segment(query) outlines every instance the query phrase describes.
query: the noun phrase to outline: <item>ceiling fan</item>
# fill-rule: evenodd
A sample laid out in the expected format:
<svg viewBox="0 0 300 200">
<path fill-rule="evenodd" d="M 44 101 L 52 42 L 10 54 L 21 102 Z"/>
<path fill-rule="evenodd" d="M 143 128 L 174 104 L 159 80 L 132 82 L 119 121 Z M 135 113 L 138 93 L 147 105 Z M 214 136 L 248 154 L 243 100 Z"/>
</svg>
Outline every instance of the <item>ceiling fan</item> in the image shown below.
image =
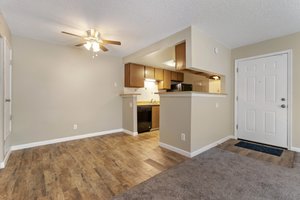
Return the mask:
<svg viewBox="0 0 300 200">
<path fill-rule="evenodd" d="M 80 47 L 83 46 L 88 50 L 90 50 L 94 52 L 99 52 L 100 50 L 100 49 L 105 52 L 109 50 L 103 45 L 109 44 L 116 45 L 121 45 L 121 41 L 106 40 L 102 38 L 100 32 L 99 32 L 94 29 L 91 29 L 86 31 L 86 35 L 82 36 L 75 34 L 63 31 L 61 33 L 77 37 L 81 38 L 84 42 L 80 43 L 74 46 Z"/>
</svg>

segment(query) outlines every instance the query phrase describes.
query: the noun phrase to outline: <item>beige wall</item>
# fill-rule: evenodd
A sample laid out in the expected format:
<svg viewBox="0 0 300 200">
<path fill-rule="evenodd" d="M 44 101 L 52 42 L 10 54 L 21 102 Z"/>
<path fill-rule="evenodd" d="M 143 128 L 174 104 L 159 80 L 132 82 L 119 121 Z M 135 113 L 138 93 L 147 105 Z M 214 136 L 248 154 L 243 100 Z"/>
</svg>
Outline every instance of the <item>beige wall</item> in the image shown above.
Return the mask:
<svg viewBox="0 0 300 200">
<path fill-rule="evenodd" d="M 4 142 L 3 124 L 3 115 L 1 114 L 0 117 L 0 157 L 0 162 L 3 160 L 5 152 L 4 149 L 8 150 L 10 146 L 11 142 L 11 134 Z M 11 34 L 8 26 L 2 14 L 0 12 L 0 35 L 1 37 L 5 37 L 10 45 L 11 47 Z M 0 93 L 0 105 L 3 105 L 3 96 L 4 96 L 3 92 L 3 88 L 1 86 Z M 0 73 L 0 80 L 3 80 L 3 73 Z M 0 106 L 0 113 L 2 113 L 3 113 L 3 106 Z M 3 67 L 3 63 L 0 63 L 1 67 Z M 4 69 L 0 70 L 3 71 L 3 70 Z M 0 83 L 3 84 L 3 82 Z"/>
<path fill-rule="evenodd" d="M 137 96 L 133 95 L 134 96 L 131 95 L 127 96 L 123 96 L 123 110 L 122 112 L 123 116 L 123 120 L 122 125 L 123 123 L 123 129 L 124 129 L 133 133 L 137 133 Z"/>
<path fill-rule="evenodd" d="M 19 37 L 13 37 L 14 56 L 13 67 L 13 145 L 83 134 L 122 128 L 122 99 L 119 95 L 123 88 L 123 66 L 121 58 L 101 55 L 93 59 L 91 54 L 87 51 L 70 47 L 61 46 Z M 73 124 L 78 124 L 78 129 L 73 131 Z"/>
<path fill-rule="evenodd" d="M 228 101 L 226 96 L 214 97 L 203 97 L 197 96 L 192 98 L 191 123 L 191 153 L 207 145 L 217 141 L 228 136 L 233 135 L 233 120 L 230 116 L 229 118 L 227 114 L 232 112 L 231 107 L 231 102 Z"/>
<path fill-rule="evenodd" d="M 194 152 L 212 143 L 229 136 L 233 136 L 233 118 L 228 116 L 232 112 L 231 107 L 231 103 L 226 95 L 211 95 L 201 94 L 194 92 L 186 92 L 183 94 L 162 94 L 160 98 L 161 99 L 160 114 L 160 142 L 186 151 L 190 153 Z M 185 141 L 181 141 L 181 133 L 185 133 Z"/>
<path fill-rule="evenodd" d="M 230 69 L 228 66 L 228 62 L 230 62 L 231 50 L 202 31 L 196 27 L 192 25 L 191 32 L 191 57 L 192 63 L 190 67 L 193 69 L 217 73 L 222 75 L 227 74 Z M 214 53 L 214 48 L 218 48 L 218 53 Z"/>
<path fill-rule="evenodd" d="M 160 142 L 164 143 L 183 150 L 190 152 L 191 138 L 190 134 L 191 132 L 191 97 L 172 97 L 161 95 L 160 100 Z M 186 140 L 184 141 L 181 140 L 181 133 L 186 133 Z"/>
<path fill-rule="evenodd" d="M 300 123 L 297 121 L 300 117 L 300 91 L 298 87 L 300 84 L 300 78 L 299 80 L 300 72 L 300 57 L 297 55 L 300 55 L 300 33 L 290 35 L 286 36 L 261 42 L 259 43 L 246 46 L 238 48 L 232 50 L 232 68 L 234 68 L 234 60 L 236 59 L 243 58 L 275 52 L 292 49 L 293 53 L 293 121 L 292 146 L 300 148 Z"/>
</svg>

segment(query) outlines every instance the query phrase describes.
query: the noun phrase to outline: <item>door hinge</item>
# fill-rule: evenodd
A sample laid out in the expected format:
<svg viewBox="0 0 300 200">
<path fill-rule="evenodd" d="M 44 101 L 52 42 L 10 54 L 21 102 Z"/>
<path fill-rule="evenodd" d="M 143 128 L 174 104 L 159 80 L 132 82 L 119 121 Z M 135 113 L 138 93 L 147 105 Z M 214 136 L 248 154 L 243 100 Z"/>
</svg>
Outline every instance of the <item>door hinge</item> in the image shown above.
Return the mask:
<svg viewBox="0 0 300 200">
<path fill-rule="evenodd" d="M 236 96 L 236 101 L 238 101 L 238 96 Z"/>
<path fill-rule="evenodd" d="M 239 72 L 239 68 L 237 68 L 236 70 L 237 74 Z"/>
<path fill-rule="evenodd" d="M 236 130 L 238 130 L 238 123 L 236 126 Z"/>
<path fill-rule="evenodd" d="M 14 116 L 10 115 L 10 119 L 12 122 L 13 117 Z"/>
</svg>

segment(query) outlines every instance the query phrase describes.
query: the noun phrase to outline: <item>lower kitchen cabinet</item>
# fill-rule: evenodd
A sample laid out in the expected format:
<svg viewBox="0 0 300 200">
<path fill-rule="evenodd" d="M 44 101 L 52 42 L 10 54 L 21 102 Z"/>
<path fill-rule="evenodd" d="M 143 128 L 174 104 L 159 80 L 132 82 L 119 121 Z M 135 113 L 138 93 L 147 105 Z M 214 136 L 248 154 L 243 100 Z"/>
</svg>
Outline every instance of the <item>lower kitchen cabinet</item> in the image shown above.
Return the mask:
<svg viewBox="0 0 300 200">
<path fill-rule="evenodd" d="M 158 105 L 153 105 L 152 108 L 152 130 L 156 130 L 159 129 L 159 119 L 160 115 L 159 117 L 160 111 L 160 106 Z"/>
</svg>

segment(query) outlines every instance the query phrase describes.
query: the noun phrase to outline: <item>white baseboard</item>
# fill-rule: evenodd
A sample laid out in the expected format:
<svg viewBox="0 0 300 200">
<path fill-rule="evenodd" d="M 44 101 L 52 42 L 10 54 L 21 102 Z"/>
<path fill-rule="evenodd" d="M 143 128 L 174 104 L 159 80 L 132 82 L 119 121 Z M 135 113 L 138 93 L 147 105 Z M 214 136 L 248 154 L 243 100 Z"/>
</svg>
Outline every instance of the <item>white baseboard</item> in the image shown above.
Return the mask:
<svg viewBox="0 0 300 200">
<path fill-rule="evenodd" d="M 234 139 L 236 138 L 232 135 L 229 135 L 217 141 L 203 147 L 195 151 L 191 152 L 186 151 L 176 147 L 160 142 L 159 145 L 160 146 L 167 149 L 175 152 L 187 157 L 189 157 L 191 158 L 200 154 L 220 144 L 225 142 L 230 139 Z"/>
<path fill-rule="evenodd" d="M 4 159 L 0 164 L 0 169 L 6 168 L 5 167 L 6 165 L 11 153 L 11 148 L 6 154 L 5 158 Z"/>
<path fill-rule="evenodd" d="M 4 160 L 1 162 L 0 163 L 0 169 L 5 168 L 5 166 L 7 162 L 12 151 L 19 150 L 36 147 L 46 145 L 64 142 L 88 138 L 105 135 L 110 134 L 123 132 L 130 135 L 135 136 L 139 134 L 136 132 L 129 131 L 121 128 L 122 129 L 116 129 L 105 131 L 98 132 L 78 135 L 67 137 L 60 138 L 35 142 L 24 144 L 18 145 L 14 145 L 10 147 L 10 149 L 6 155 Z"/>
<path fill-rule="evenodd" d="M 113 130 L 104 131 L 93 133 L 91 133 L 78 135 L 67 137 L 54 139 L 42 141 L 30 143 L 18 145 L 11 146 L 11 151 L 19 150 L 24 149 L 35 147 L 52 144 L 76 140 L 93 137 L 105 135 L 115 133 L 125 132 L 124 131 L 123 129 L 115 129 Z"/>
<path fill-rule="evenodd" d="M 123 132 L 130 135 L 135 136 L 139 135 L 138 134 L 138 132 L 128 131 L 130 130 L 123 129 Z"/>
<path fill-rule="evenodd" d="M 173 151 L 184 156 L 189 157 L 190 157 L 190 152 L 186 151 L 176 147 L 169 145 L 165 143 L 159 142 L 159 146 L 163 148 L 168 149 L 168 150 Z"/>
<path fill-rule="evenodd" d="M 197 156 L 198 155 L 218 145 L 225 142 L 230 139 L 235 139 L 235 136 L 231 135 L 229 136 L 227 136 L 217 141 L 203 147 L 197 150 L 192 152 L 191 155 L 191 157 Z"/>
<path fill-rule="evenodd" d="M 291 150 L 297 152 L 299 152 L 300 154 L 300 148 L 296 147 L 291 147 Z"/>
</svg>

